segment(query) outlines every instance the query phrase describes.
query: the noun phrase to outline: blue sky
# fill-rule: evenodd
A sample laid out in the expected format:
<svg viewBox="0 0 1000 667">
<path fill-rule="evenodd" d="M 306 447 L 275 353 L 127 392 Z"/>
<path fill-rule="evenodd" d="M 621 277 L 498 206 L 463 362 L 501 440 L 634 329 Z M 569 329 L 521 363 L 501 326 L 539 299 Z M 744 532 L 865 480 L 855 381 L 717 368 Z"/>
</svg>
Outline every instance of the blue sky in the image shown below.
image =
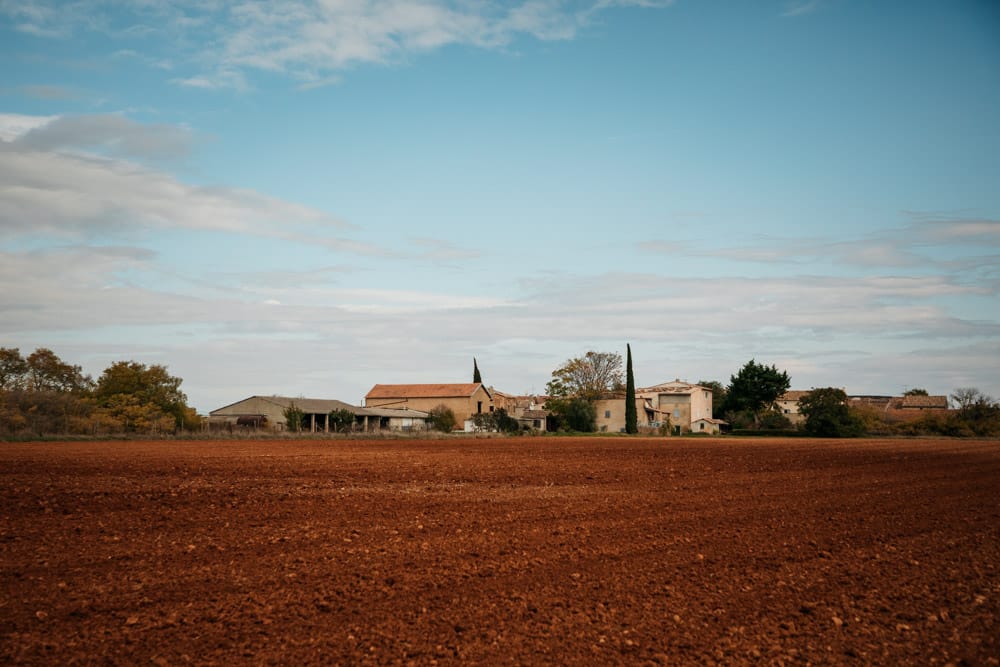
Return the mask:
<svg viewBox="0 0 1000 667">
<path fill-rule="evenodd" d="M 490 2 L 336 0 L 283 2 L 0 2 L 0 344 L 27 352 L 44 345 L 95 376 L 117 359 L 166 364 L 203 413 L 252 394 L 283 394 L 359 400 L 374 383 L 468 381 L 475 355 L 487 383 L 509 393 L 541 392 L 554 367 L 589 350 L 633 352 L 640 386 L 674 378 L 725 381 L 751 358 L 789 370 L 794 388 L 840 386 L 852 393 L 897 393 L 916 386 L 941 395 L 969 385 L 1000 396 L 1000 11 L 991 2 L 740 2 L 627 0 Z"/>
</svg>

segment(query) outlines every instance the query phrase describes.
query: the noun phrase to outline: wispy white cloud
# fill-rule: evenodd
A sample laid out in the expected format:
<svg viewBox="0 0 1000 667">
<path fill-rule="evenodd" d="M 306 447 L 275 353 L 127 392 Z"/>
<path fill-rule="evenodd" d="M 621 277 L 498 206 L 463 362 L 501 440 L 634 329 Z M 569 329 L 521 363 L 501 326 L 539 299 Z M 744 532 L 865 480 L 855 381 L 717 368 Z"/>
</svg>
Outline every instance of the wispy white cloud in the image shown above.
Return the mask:
<svg viewBox="0 0 1000 667">
<path fill-rule="evenodd" d="M 10 140 L 14 148 L 35 151 L 48 151 L 72 149 L 98 150 L 103 153 L 124 157 L 144 159 L 177 158 L 188 154 L 194 141 L 193 131 L 183 126 L 161 124 L 143 125 L 117 113 L 55 117 L 43 124 L 38 124 Z"/>
<path fill-rule="evenodd" d="M 38 84 L 36 85 L 28 85 L 20 87 L 20 92 L 28 97 L 45 100 L 69 100 L 77 97 L 77 93 L 71 89 L 63 86 Z"/>
<path fill-rule="evenodd" d="M 56 119 L 58 116 L 36 116 L 16 114 L 0 114 L 0 141 L 10 142 L 36 128 L 44 126 Z"/>
<path fill-rule="evenodd" d="M 967 218 L 957 218 L 953 219 L 927 219 L 919 222 L 921 234 L 938 241 L 952 241 L 972 243 L 979 245 L 1000 246 L 1000 220 Z"/>
<path fill-rule="evenodd" d="M 126 60 L 134 60 L 142 63 L 150 67 L 168 71 L 174 69 L 174 63 L 168 58 L 146 56 L 133 49 L 121 49 L 111 54 L 112 58 Z"/>
<path fill-rule="evenodd" d="M 360 228 L 327 212 L 246 189 L 185 183 L 155 165 L 157 160 L 182 157 L 195 145 L 195 135 L 189 128 L 162 124 L 145 125 L 118 114 L 58 117 L 0 115 L 0 240 L 24 237 L 60 239 L 64 242 L 101 235 L 136 237 L 144 232 L 178 230 L 207 231 L 262 237 L 300 245 L 324 248 L 339 255 L 387 260 L 414 260 L 422 262 L 458 261 L 478 257 L 478 252 L 457 247 L 448 241 L 430 238 L 385 240 L 377 244 L 354 236 Z"/>
<path fill-rule="evenodd" d="M 524 0 L 512 4 L 453 0 L 293 0 L 277 3 L 251 0 L 211 3 L 186 2 L 119 5 L 98 0 L 83 0 L 68 7 L 51 0 L 36 0 L 30 3 L 3 3 L 0 8 L 23 31 L 55 37 L 66 36 L 82 29 L 97 30 L 113 38 L 134 42 L 157 34 L 169 38 L 174 56 L 138 52 L 138 45 L 116 51 L 156 64 L 184 59 L 199 71 L 172 79 L 178 85 L 206 88 L 249 88 L 244 72 L 251 70 L 282 73 L 308 87 L 336 82 L 341 71 L 360 64 L 389 64 L 406 62 L 411 56 L 450 45 L 462 45 L 487 49 L 504 48 L 521 35 L 546 41 L 573 39 L 601 13 L 616 8 L 661 8 L 670 5 L 672 0 Z"/>
<path fill-rule="evenodd" d="M 677 242 L 658 239 L 649 239 L 636 243 L 635 248 L 643 253 L 701 256 L 751 263 L 816 265 L 822 263 L 866 269 L 931 268 L 956 270 L 978 268 L 991 261 L 985 250 L 1000 247 L 1000 220 L 967 217 L 923 216 L 910 216 L 914 219 L 902 227 L 885 229 L 851 239 L 840 239 L 817 237 L 792 238 L 760 235 L 741 240 L 731 238 L 727 244 L 702 247 L 690 242 Z M 952 259 L 942 257 L 940 250 L 944 246 L 964 249 L 975 256 Z"/>
<path fill-rule="evenodd" d="M 784 17 L 796 17 L 812 13 L 818 10 L 821 5 L 821 0 L 791 0 L 786 2 L 785 9 L 781 15 Z"/>
<path fill-rule="evenodd" d="M 294 237 L 301 226 L 313 228 L 312 234 L 321 239 L 328 235 L 314 229 L 346 230 L 352 227 L 325 212 L 244 189 L 185 184 L 166 172 L 140 164 L 131 158 L 175 157 L 186 152 L 192 140 L 188 129 L 174 126 L 145 126 L 118 115 L 42 118 L 8 115 L 0 117 L 0 136 L 7 137 L 0 145 L 0 236 L 47 235 L 57 238 L 75 238 L 101 231 L 179 228 L 247 233 L 281 238 Z M 93 152 L 95 148 L 104 151 L 104 156 Z"/>
<path fill-rule="evenodd" d="M 448 241 L 424 237 L 413 239 L 412 243 L 417 250 L 417 258 L 426 260 L 439 261 L 473 259 L 481 256 L 480 251 L 459 247 Z"/>
<path fill-rule="evenodd" d="M 213 72 L 187 77 L 179 77 L 169 80 L 173 84 L 183 87 L 207 90 L 230 89 L 241 91 L 248 91 L 251 87 L 244 75 L 239 71 L 230 67 L 218 67 Z"/>
<path fill-rule="evenodd" d="M 376 381 L 452 379 L 447 370 L 467 355 L 494 356 L 491 383 L 520 392 L 527 377 L 542 387 L 552 369 L 568 355 L 623 345 L 623 335 L 641 352 L 643 381 L 651 383 L 671 376 L 724 379 L 751 356 L 792 369 L 797 384 L 808 386 L 848 386 L 855 392 L 885 390 L 887 382 L 931 383 L 956 378 L 992 391 L 988 357 L 952 355 L 947 351 L 964 345 L 995 349 L 1000 333 L 998 321 L 961 318 L 941 304 L 959 298 L 988 299 L 988 295 L 940 277 L 834 278 L 807 274 L 775 278 L 682 278 L 652 274 L 559 275 L 523 281 L 520 290 L 470 296 L 448 291 L 367 288 L 364 277 L 332 267 L 300 272 L 263 272 L 248 280 L 234 274 L 214 286 L 154 290 L 130 279 L 134 273 L 162 271 L 157 255 L 141 249 L 69 247 L 0 255 L 0 309 L 13 315 L 0 321 L 0 333 L 8 340 L 43 340 L 69 330 L 78 341 L 89 330 L 111 350 L 122 346 L 108 331 L 146 332 L 139 337 L 152 342 L 165 331 L 198 331 L 198 348 L 219 350 L 212 375 L 235 373 L 252 358 L 274 383 L 258 390 L 282 391 L 283 368 L 308 368 L 320 358 L 327 367 L 315 378 L 320 395 L 337 395 L 341 390 L 329 385 L 330 369 L 349 395 Z M 190 363 L 200 353 L 174 334 L 158 343 L 159 353 L 174 363 Z M 207 394 L 219 381 L 192 367 L 184 377 Z M 913 363 L 914 349 L 943 362 L 920 375 L 925 365 Z M 281 363 L 271 368 L 261 350 L 281 348 Z M 296 394 L 313 387 L 308 375 L 296 378 Z M 222 396 L 223 388 L 206 402 L 222 404 L 239 396 Z M 395 368 L 393 379 L 384 378 L 386 368 Z"/>
</svg>

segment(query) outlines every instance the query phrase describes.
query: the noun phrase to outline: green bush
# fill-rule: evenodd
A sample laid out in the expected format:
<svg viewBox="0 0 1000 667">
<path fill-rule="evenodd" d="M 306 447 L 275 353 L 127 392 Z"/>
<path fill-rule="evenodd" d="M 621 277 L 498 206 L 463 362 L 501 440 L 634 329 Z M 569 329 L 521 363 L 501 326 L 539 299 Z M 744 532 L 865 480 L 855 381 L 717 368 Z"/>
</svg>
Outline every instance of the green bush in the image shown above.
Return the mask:
<svg viewBox="0 0 1000 667">
<path fill-rule="evenodd" d="M 431 429 L 447 433 L 453 431 L 457 424 L 457 420 L 453 410 L 442 404 L 431 409 L 428 414 L 428 424 Z"/>
</svg>

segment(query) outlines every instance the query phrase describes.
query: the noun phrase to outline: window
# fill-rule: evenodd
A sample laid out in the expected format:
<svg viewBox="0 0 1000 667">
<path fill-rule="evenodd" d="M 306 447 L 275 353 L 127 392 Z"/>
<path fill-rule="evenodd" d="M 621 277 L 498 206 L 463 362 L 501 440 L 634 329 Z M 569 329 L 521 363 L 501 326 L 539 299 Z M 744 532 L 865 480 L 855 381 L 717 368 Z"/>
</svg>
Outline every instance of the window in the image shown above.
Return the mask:
<svg viewBox="0 0 1000 667">
<path fill-rule="evenodd" d="M 478 401 L 477 404 L 477 414 L 481 414 L 482 412 L 482 401 Z"/>
<path fill-rule="evenodd" d="M 605 417 L 606 419 L 610 419 L 611 417 L 611 412 L 610 410 L 606 410 L 605 413 Z"/>
</svg>

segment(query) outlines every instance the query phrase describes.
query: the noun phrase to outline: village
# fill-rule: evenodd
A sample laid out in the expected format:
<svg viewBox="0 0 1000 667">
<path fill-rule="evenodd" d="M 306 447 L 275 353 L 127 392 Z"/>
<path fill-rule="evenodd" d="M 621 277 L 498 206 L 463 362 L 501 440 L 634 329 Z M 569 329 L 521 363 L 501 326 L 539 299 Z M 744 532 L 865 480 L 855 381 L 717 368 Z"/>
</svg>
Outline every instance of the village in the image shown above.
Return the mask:
<svg viewBox="0 0 1000 667">
<path fill-rule="evenodd" d="M 98 436 L 114 434 L 173 436 L 193 435 L 348 434 L 357 436 L 426 433 L 448 434 L 473 433 L 536 434 L 555 433 L 636 434 L 660 436 L 715 435 L 802 435 L 842 437 L 934 434 L 963 437 L 996 435 L 1000 430 L 1000 404 L 976 388 L 957 388 L 950 396 L 933 395 L 923 388 L 910 388 L 901 395 L 848 394 L 844 388 L 826 387 L 794 390 L 787 372 L 752 359 L 731 376 L 728 385 L 709 380 L 694 382 L 678 378 L 646 386 L 635 386 L 629 347 L 626 364 L 619 353 L 590 351 L 555 368 L 543 394 L 506 392 L 484 381 L 473 358 L 472 382 L 373 384 L 359 404 L 328 397 L 257 393 L 202 414 L 187 404 L 180 377 L 171 375 L 165 366 L 128 361 L 113 362 L 96 380 L 42 347 L 25 357 L 15 348 L 0 348 L 0 435 L 17 438 L 46 435 Z"/>
<path fill-rule="evenodd" d="M 500 413 L 516 421 L 518 432 L 546 432 L 554 429 L 547 405 L 549 397 L 542 395 L 514 395 L 480 383 L 404 384 L 377 384 L 366 394 L 364 406 L 355 406 L 339 400 L 281 396 L 252 396 L 211 411 L 205 428 L 232 432 L 255 430 L 278 432 L 289 430 L 287 415 L 291 408 L 302 412 L 299 430 L 311 433 L 328 433 L 342 431 L 365 433 L 426 431 L 431 428 L 432 411 L 443 407 L 456 415 L 455 429 L 468 433 L 495 429 L 481 416 Z M 727 432 L 729 423 L 713 415 L 713 390 L 709 387 L 676 379 L 636 390 L 635 404 L 640 433 L 670 435 L 697 434 L 715 435 Z M 887 421 L 904 422 L 932 412 L 948 412 L 948 396 L 916 394 L 897 396 L 848 395 L 849 405 L 881 413 Z M 624 433 L 626 429 L 626 398 L 624 392 L 608 392 L 594 401 L 596 431 L 603 433 Z M 788 390 L 777 398 L 774 409 L 796 427 L 804 421 L 799 402 L 809 394 L 809 390 Z M 345 411 L 354 415 L 350 424 L 332 420 L 331 414 Z"/>
</svg>

